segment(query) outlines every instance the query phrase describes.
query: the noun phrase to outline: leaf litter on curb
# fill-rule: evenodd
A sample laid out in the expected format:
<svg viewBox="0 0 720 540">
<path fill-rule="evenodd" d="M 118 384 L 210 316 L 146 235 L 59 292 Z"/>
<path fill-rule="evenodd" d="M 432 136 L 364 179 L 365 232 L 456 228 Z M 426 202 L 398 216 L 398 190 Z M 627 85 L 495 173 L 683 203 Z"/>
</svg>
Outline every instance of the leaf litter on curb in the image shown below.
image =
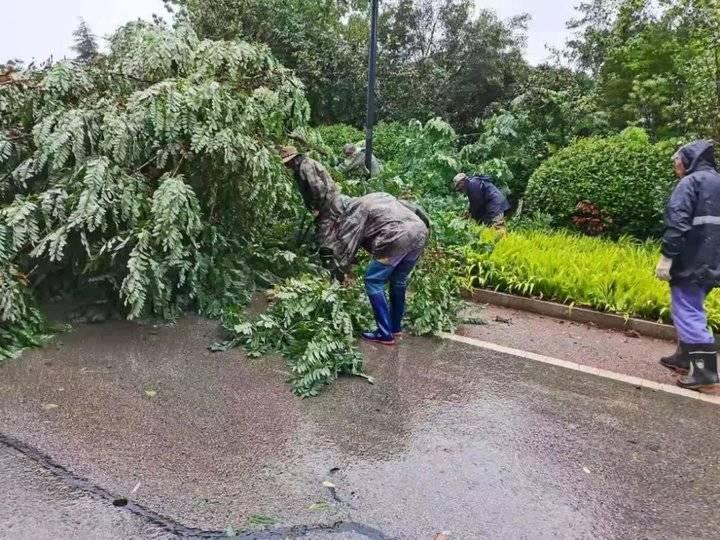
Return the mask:
<svg viewBox="0 0 720 540">
<path fill-rule="evenodd" d="M 277 521 L 273 518 L 268 516 L 257 514 L 252 514 L 248 519 L 248 524 L 255 526 L 266 526 L 275 524 Z"/>
</svg>

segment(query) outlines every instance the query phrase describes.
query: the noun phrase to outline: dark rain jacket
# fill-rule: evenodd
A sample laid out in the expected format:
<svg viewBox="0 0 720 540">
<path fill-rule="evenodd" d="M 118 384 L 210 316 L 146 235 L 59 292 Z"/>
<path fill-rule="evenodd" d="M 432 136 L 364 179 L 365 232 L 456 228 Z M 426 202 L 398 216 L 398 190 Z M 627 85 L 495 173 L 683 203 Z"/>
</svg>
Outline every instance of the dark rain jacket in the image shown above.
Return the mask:
<svg viewBox="0 0 720 540">
<path fill-rule="evenodd" d="M 469 200 L 470 206 L 470 213 L 473 219 L 480 223 L 490 225 L 495 218 L 508 211 L 511 207 L 505 195 L 490 181 L 490 177 L 484 176 L 476 176 L 469 179 L 464 190 Z"/>
<path fill-rule="evenodd" d="M 663 254 L 673 260 L 671 272 L 672 284 L 680 284 L 689 282 L 709 287 L 720 286 L 720 175 L 716 169 L 713 144 L 711 141 L 695 141 L 679 149 L 679 154 L 686 166 L 687 174 L 678 184 L 672 195 L 665 212 L 665 231 L 662 243 Z"/>
<path fill-rule="evenodd" d="M 364 248 L 375 258 L 379 259 L 397 256 L 424 248 L 429 232 L 426 216 L 421 209 L 385 193 L 376 193 L 354 198 L 341 195 L 332 179 L 322 165 L 306 157 L 300 156 L 301 163 L 296 174 L 296 180 L 306 206 L 310 210 L 319 211 L 316 221 L 316 231 L 321 250 L 331 254 L 337 269 L 345 273 L 350 267 L 360 247 Z"/>
</svg>

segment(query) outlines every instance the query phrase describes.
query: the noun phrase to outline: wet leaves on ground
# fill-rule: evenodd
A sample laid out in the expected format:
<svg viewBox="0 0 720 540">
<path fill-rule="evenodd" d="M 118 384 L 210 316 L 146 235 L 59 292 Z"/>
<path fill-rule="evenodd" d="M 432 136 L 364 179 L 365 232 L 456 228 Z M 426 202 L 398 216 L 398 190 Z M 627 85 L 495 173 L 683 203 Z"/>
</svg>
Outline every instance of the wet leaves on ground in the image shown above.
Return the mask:
<svg viewBox="0 0 720 540">
<path fill-rule="evenodd" d="M 259 514 L 252 514 L 248 519 L 248 524 L 252 526 L 265 526 L 272 525 L 276 523 L 275 519 L 271 517 Z"/>
</svg>

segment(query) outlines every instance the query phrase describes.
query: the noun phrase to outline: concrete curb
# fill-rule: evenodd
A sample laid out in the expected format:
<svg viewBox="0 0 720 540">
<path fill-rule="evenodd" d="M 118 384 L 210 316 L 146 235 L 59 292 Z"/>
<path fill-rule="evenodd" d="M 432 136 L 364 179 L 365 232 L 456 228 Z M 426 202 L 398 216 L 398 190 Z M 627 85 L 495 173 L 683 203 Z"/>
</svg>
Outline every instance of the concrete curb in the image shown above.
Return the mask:
<svg viewBox="0 0 720 540">
<path fill-rule="evenodd" d="M 635 331 L 644 336 L 666 340 L 676 340 L 675 330 L 672 326 L 643 320 L 623 317 L 618 315 L 604 313 L 584 308 L 579 308 L 542 300 L 517 296 L 484 289 L 474 289 L 463 292 L 465 297 L 477 303 L 491 304 L 575 322 L 590 324 L 603 328 L 624 331 Z"/>
</svg>

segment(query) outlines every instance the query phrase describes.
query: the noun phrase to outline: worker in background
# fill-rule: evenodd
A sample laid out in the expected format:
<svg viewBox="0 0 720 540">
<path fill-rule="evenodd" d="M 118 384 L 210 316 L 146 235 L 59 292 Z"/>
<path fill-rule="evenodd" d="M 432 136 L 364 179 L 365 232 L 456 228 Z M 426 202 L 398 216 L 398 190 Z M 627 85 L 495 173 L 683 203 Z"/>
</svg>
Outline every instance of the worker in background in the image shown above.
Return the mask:
<svg viewBox="0 0 720 540">
<path fill-rule="evenodd" d="M 320 163 L 299 152 L 294 146 L 280 146 L 279 151 L 282 161 L 294 174 L 295 183 L 307 209 L 311 211 L 316 218 L 322 209 L 326 213 L 340 212 L 339 207 L 331 208 L 326 208 L 324 202 L 319 200 L 319 195 L 313 189 L 332 195 L 339 193 L 336 184 L 325 167 Z M 335 202 L 335 197 L 331 196 L 327 202 L 327 206 Z"/>
<path fill-rule="evenodd" d="M 343 154 L 345 159 L 344 163 L 339 166 L 338 170 L 343 173 L 349 175 L 355 174 L 368 176 L 368 171 L 366 165 L 366 152 L 364 148 L 360 148 L 355 144 L 346 144 L 343 149 Z M 380 174 L 383 169 L 381 162 L 373 155 L 371 159 L 371 169 L 369 172 L 369 177 L 374 177 Z"/>
<path fill-rule="evenodd" d="M 362 334 L 363 339 L 385 345 L 394 345 L 397 336 L 402 332 L 402 322 L 405 310 L 406 291 L 410 274 L 422 256 L 429 232 L 429 221 L 421 209 L 385 193 L 374 193 L 361 197 L 353 198 L 341 195 L 335 183 L 322 165 L 302 155 L 293 147 L 280 147 L 281 160 L 293 171 L 306 206 L 316 218 L 316 232 L 322 258 L 341 282 L 355 260 L 358 250 L 362 247 L 371 254 L 372 260 L 365 274 L 365 286 L 378 328 Z M 385 287 L 389 283 L 390 303 L 386 298 Z"/>
<path fill-rule="evenodd" d="M 663 366 L 686 375 L 678 380 L 678 386 L 690 389 L 700 389 L 718 385 L 717 348 L 714 337 L 709 327 L 704 305 L 706 298 L 712 289 L 720 285 L 720 175 L 716 169 L 713 141 L 699 140 L 682 147 L 672 158 L 676 175 L 680 179 L 665 210 L 665 231 L 662 242 L 662 255 L 656 269 L 656 274 L 659 279 L 671 282 L 671 314 L 678 337 L 678 348 L 675 354 L 660 361 Z"/>
<path fill-rule="evenodd" d="M 505 214 L 511 207 L 506 196 L 492 183 L 492 179 L 488 176 L 477 176 L 469 177 L 464 173 L 459 173 L 453 180 L 454 189 L 466 195 L 469 201 L 469 212 L 472 218 L 477 222 L 504 232 L 505 228 Z"/>
</svg>

